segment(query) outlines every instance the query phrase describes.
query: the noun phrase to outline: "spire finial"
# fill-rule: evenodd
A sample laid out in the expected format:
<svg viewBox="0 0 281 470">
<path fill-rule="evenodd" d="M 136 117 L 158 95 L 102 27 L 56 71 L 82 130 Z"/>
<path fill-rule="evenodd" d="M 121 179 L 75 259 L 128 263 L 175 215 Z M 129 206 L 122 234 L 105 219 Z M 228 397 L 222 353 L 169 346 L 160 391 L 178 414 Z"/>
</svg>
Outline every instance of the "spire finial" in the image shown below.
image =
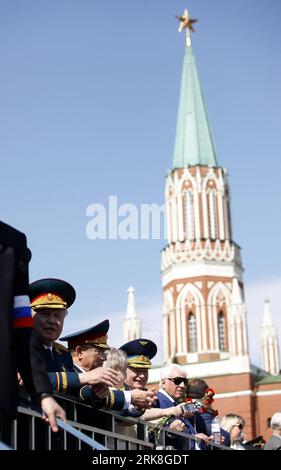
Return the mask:
<svg viewBox="0 0 281 470">
<path fill-rule="evenodd" d="M 195 31 L 194 27 L 193 29 L 193 24 L 199 20 L 191 18 L 190 19 L 189 13 L 187 9 L 185 9 L 183 15 L 181 16 L 176 16 L 176 17 L 180 22 L 180 24 L 178 30 L 180 33 L 184 29 L 186 29 L 186 47 L 191 47 L 191 42 L 190 31 L 196 32 Z"/>
</svg>

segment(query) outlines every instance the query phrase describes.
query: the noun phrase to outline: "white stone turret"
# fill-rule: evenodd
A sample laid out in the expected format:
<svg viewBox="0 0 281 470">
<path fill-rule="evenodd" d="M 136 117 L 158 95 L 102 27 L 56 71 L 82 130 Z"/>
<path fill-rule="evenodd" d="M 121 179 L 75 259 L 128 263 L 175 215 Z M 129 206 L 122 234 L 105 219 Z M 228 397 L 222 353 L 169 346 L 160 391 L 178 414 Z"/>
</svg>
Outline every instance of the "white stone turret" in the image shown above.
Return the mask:
<svg viewBox="0 0 281 470">
<path fill-rule="evenodd" d="M 279 347 L 277 327 L 274 325 L 270 308 L 270 304 L 269 300 L 265 300 L 264 305 L 263 317 L 262 322 L 261 333 L 262 351 L 263 367 L 265 371 L 273 375 L 278 375 L 280 370 L 280 366 Z"/>
<path fill-rule="evenodd" d="M 138 315 L 135 302 L 135 291 L 133 287 L 129 287 L 127 291 L 128 293 L 128 301 L 127 305 L 126 318 L 123 323 L 123 331 L 124 343 L 141 337 L 141 321 Z"/>
</svg>

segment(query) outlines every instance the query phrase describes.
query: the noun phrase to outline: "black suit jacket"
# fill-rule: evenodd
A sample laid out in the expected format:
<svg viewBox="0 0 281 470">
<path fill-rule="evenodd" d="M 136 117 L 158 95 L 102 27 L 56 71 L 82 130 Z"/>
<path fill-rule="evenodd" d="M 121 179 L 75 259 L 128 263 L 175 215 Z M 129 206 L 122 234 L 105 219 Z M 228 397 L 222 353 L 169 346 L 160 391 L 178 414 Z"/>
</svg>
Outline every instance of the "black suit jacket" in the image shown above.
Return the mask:
<svg viewBox="0 0 281 470">
<path fill-rule="evenodd" d="M 15 296 L 27 296 L 29 283 L 28 274 L 28 257 L 26 243 L 26 238 L 24 234 L 5 224 L 0 221 L 0 411 L 6 413 L 9 417 L 14 417 L 16 412 L 17 396 L 17 389 L 16 370 L 19 370 L 26 387 L 31 396 L 46 392 L 50 392 L 50 384 L 43 359 L 40 352 L 40 346 L 38 340 L 32 332 L 31 323 L 25 326 L 14 328 L 12 322 L 13 318 L 14 300 Z"/>
</svg>

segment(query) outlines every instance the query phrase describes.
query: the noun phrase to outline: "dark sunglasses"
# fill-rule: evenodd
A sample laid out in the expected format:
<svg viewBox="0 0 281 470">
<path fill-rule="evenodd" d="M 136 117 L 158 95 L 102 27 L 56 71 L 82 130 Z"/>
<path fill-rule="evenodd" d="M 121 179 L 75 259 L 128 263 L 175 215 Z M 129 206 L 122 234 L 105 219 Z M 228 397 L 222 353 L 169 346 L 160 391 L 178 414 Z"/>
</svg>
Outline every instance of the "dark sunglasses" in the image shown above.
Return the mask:
<svg viewBox="0 0 281 470">
<path fill-rule="evenodd" d="M 235 426 L 239 428 L 241 431 L 244 427 L 244 425 L 240 423 L 241 424 L 236 424 Z"/>
<path fill-rule="evenodd" d="M 172 381 L 176 386 L 180 385 L 183 382 L 186 387 L 188 383 L 188 379 L 186 378 L 180 377 L 176 377 L 174 378 L 168 378 L 168 380 Z"/>
</svg>

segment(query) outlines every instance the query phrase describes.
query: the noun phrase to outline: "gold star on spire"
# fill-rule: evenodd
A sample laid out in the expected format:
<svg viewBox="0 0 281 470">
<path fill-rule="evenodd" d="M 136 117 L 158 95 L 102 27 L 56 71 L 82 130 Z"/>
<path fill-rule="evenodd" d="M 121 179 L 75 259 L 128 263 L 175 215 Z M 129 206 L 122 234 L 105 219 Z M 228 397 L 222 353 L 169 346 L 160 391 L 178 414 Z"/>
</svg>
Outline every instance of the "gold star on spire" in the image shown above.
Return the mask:
<svg viewBox="0 0 281 470">
<path fill-rule="evenodd" d="M 178 30 L 180 32 L 182 32 L 183 29 L 186 29 L 186 46 L 189 47 L 191 46 L 190 30 L 191 31 L 195 32 L 195 30 L 193 27 L 193 24 L 199 20 L 191 18 L 190 17 L 187 9 L 185 9 L 183 15 L 181 16 L 176 16 L 176 17 L 180 22 L 180 24 Z"/>
</svg>

